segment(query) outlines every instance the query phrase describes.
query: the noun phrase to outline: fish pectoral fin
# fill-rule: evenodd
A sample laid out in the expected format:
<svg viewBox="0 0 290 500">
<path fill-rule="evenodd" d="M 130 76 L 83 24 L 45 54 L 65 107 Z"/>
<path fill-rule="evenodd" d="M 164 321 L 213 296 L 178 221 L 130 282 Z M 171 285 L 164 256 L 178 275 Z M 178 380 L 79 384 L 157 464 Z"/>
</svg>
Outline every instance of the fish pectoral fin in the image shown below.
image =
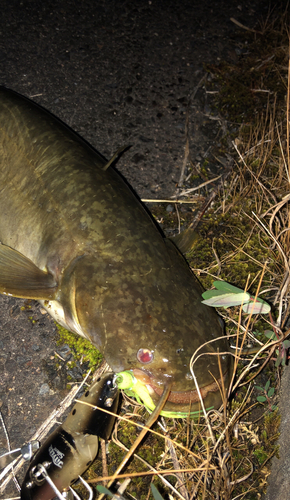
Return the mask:
<svg viewBox="0 0 290 500">
<path fill-rule="evenodd" d="M 198 233 L 189 227 L 183 231 L 181 233 L 174 236 L 170 237 L 169 238 L 183 254 L 189 253 L 194 247 L 200 237 Z"/>
<path fill-rule="evenodd" d="M 126 145 L 121 147 L 120 147 L 115 153 L 112 157 L 102 168 L 103 170 L 107 170 L 113 163 L 121 153 L 125 151 L 127 149 L 131 147 L 132 146 Z"/>
<path fill-rule="evenodd" d="M 0 244 L 0 293 L 21 298 L 29 298 L 39 300 L 48 300 L 53 298 L 57 288 L 57 283 L 52 275 L 41 270 L 29 259 L 19 252 L 5 245 Z"/>
</svg>

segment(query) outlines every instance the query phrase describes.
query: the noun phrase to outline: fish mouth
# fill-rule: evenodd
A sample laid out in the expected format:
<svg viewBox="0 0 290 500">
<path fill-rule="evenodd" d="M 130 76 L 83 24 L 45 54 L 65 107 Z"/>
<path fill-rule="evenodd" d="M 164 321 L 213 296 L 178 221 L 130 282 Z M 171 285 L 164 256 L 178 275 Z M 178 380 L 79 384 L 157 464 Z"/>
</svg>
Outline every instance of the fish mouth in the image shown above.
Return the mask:
<svg viewBox="0 0 290 500">
<path fill-rule="evenodd" d="M 167 401 L 175 404 L 188 405 L 199 402 L 200 401 L 200 397 L 198 393 L 197 389 L 190 391 L 170 391 Z M 208 393 L 216 392 L 220 390 L 221 385 L 222 381 L 220 378 L 219 380 L 199 389 L 201 397 L 203 400 L 207 397 Z M 160 397 L 162 394 L 163 390 L 161 387 L 157 387 L 150 383 L 148 389 L 151 394 L 149 387 Z"/>
<path fill-rule="evenodd" d="M 197 389 L 182 391 L 170 391 L 164 410 L 177 411 L 188 411 L 190 408 L 195 410 L 200 407 L 200 396 L 207 407 L 219 407 L 223 401 L 221 395 L 223 384 L 227 389 L 227 379 L 229 374 L 229 370 L 226 370 L 222 377 L 216 380 L 213 379 L 210 383 L 202 387 L 199 387 L 199 393 Z M 163 385 L 157 386 L 152 379 L 152 376 L 140 369 L 134 369 L 133 373 L 136 379 L 145 385 L 154 404 L 157 404 L 163 392 Z"/>
</svg>

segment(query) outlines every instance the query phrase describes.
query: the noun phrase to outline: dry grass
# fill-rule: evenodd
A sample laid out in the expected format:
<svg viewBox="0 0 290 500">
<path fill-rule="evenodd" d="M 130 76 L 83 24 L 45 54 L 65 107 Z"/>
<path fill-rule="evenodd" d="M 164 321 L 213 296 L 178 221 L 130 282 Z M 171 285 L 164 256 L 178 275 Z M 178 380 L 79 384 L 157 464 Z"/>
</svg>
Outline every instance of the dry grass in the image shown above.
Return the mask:
<svg viewBox="0 0 290 500">
<path fill-rule="evenodd" d="M 257 94 L 263 94 L 256 106 L 254 116 L 240 127 L 239 134 L 233 141 L 233 153 L 235 164 L 231 176 L 227 178 L 213 205 L 203 218 L 200 230 L 203 239 L 189 258 L 193 267 L 208 288 L 213 280 L 221 278 L 268 299 L 273 305 L 272 314 L 265 318 L 242 314 L 238 308 L 222 312 L 231 344 L 235 347 L 235 374 L 229 399 L 222 386 L 224 407 L 201 416 L 199 421 L 162 420 L 163 436 L 149 436 L 139 451 L 140 455 L 122 477 L 131 477 L 131 484 L 125 491 L 129 498 L 152 498 L 149 487 L 151 480 L 157 485 L 164 498 L 232 500 L 261 498 L 269 475 L 269 460 L 277 451 L 275 444 L 278 434 L 279 416 L 273 405 L 276 401 L 280 378 L 280 367 L 274 367 L 275 358 L 288 334 L 287 324 L 289 316 L 289 260 L 290 254 L 289 235 L 289 132 L 286 118 L 289 114 L 288 53 L 287 12 L 282 20 L 268 21 L 261 29 L 260 41 L 255 41 L 264 51 L 252 57 L 250 64 L 259 75 L 259 85 L 251 89 L 251 103 Z M 134 440 L 134 432 L 131 426 L 129 436 L 123 423 L 118 423 L 113 437 L 114 447 L 123 447 L 122 442 Z M 268 379 L 275 390 L 263 405 L 257 402 L 256 382 L 264 387 Z M 133 410 L 129 401 L 129 419 L 135 422 L 145 415 L 141 407 Z M 247 359 L 241 356 L 239 347 L 254 348 L 255 354 L 249 354 Z M 270 329 L 276 336 L 270 340 L 263 334 Z M 144 467 L 135 472 L 138 461 L 143 461 Z M 263 37 L 270 39 L 267 48 Z M 233 78 L 234 69 L 230 67 L 229 72 Z M 103 480 L 99 477 L 91 481 L 97 482 Z M 150 463 L 144 464 L 144 455 Z M 271 88 L 276 78 L 279 82 Z M 197 356 L 198 352 L 193 355 L 193 363 Z M 108 459 L 114 463 L 114 456 Z M 164 484 L 165 479 L 172 484 Z M 201 270 L 200 262 L 205 263 Z"/>
<path fill-rule="evenodd" d="M 236 68 L 230 66 L 213 70 L 218 74 L 219 110 L 227 112 L 225 95 L 231 96 L 230 87 L 245 74 L 241 103 L 235 87 L 235 109 L 228 118 L 234 123 L 241 108 L 243 124 L 233 142 L 234 167 L 231 176 L 227 178 L 214 203 L 204 217 L 200 232 L 203 238 L 190 260 L 193 267 L 208 289 L 214 279 L 223 279 L 242 288 L 246 286 L 253 293 L 257 292 L 273 304 L 273 315 L 266 319 L 243 314 L 238 309 L 222 311 L 231 345 L 235 346 L 235 374 L 229 399 L 222 386 L 224 405 L 220 410 L 202 414 L 198 421 L 188 420 L 161 419 L 143 442 L 136 457 L 119 478 L 131 478 L 126 484 L 126 498 L 153 499 L 149 484 L 154 481 L 164 498 L 225 500 L 250 499 L 261 498 L 269 471 L 269 460 L 277 451 L 275 447 L 280 417 L 272 408 L 279 386 L 280 368 L 275 368 L 273 358 L 277 349 L 281 351 L 282 342 L 288 336 L 290 268 L 289 196 L 290 174 L 289 131 L 288 32 L 288 12 L 281 18 L 267 21 L 256 34 L 255 49 L 251 49 L 249 58 Z M 127 449 L 131 447 L 139 431 L 135 429 L 148 418 L 143 408 L 126 399 L 115 428 L 109 450 L 108 463 L 97 461 L 86 477 L 92 484 L 107 483 Z M 257 402 L 254 379 L 262 370 L 258 385 L 264 385 L 269 378 L 276 393 L 262 405 Z M 257 352 L 246 359 L 240 355 L 240 346 L 256 347 Z M 269 340 L 263 333 L 270 329 L 276 334 L 275 339 Z M 248 92 L 251 105 L 245 102 Z M 250 73 L 251 84 L 246 93 Z M 108 470 L 109 476 L 104 478 L 104 471 Z M 221 78 L 225 88 L 221 91 Z M 245 107 L 251 114 L 245 114 Z"/>
</svg>

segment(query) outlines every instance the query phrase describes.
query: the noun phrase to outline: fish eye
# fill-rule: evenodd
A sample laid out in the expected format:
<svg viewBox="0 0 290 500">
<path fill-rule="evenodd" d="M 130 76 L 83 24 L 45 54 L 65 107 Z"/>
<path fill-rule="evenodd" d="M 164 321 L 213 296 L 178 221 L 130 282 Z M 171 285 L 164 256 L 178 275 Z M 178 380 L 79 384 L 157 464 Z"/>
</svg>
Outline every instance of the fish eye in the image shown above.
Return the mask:
<svg viewBox="0 0 290 500">
<path fill-rule="evenodd" d="M 185 350 L 182 348 L 178 348 L 176 351 L 177 354 L 179 354 Z"/>
<path fill-rule="evenodd" d="M 137 359 L 140 363 L 144 364 L 148 364 L 152 362 L 153 360 L 153 353 L 151 350 L 142 348 L 138 350 L 137 355 Z"/>
</svg>

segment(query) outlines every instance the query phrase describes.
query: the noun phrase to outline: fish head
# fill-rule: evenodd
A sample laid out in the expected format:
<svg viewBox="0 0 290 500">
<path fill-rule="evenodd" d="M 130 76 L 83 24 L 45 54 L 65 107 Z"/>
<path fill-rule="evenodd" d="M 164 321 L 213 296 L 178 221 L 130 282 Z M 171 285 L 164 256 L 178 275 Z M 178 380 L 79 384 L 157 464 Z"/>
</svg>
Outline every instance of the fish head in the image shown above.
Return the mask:
<svg viewBox="0 0 290 500">
<path fill-rule="evenodd" d="M 90 340 L 102 353 L 113 371 L 117 373 L 126 370 L 131 370 L 136 378 L 146 387 L 155 405 L 157 404 L 165 385 L 172 384 L 172 389 L 164 409 L 173 412 L 186 412 L 200 408 L 200 397 L 196 388 L 197 384 L 206 407 L 217 407 L 222 403 L 221 388 L 227 389 L 231 375 L 231 357 L 226 337 L 224 336 L 222 320 L 213 309 L 201 303 L 203 290 L 181 255 L 176 255 L 177 251 L 173 244 L 169 243 L 170 247 L 167 251 L 174 256 L 173 265 L 155 268 L 151 273 L 132 265 L 129 271 L 125 263 L 108 261 L 103 257 L 100 265 L 93 256 L 86 256 L 77 262 L 73 271 L 73 285 L 70 276 L 71 304 L 68 309 L 71 320 L 76 326 L 75 330 Z"/>
</svg>

